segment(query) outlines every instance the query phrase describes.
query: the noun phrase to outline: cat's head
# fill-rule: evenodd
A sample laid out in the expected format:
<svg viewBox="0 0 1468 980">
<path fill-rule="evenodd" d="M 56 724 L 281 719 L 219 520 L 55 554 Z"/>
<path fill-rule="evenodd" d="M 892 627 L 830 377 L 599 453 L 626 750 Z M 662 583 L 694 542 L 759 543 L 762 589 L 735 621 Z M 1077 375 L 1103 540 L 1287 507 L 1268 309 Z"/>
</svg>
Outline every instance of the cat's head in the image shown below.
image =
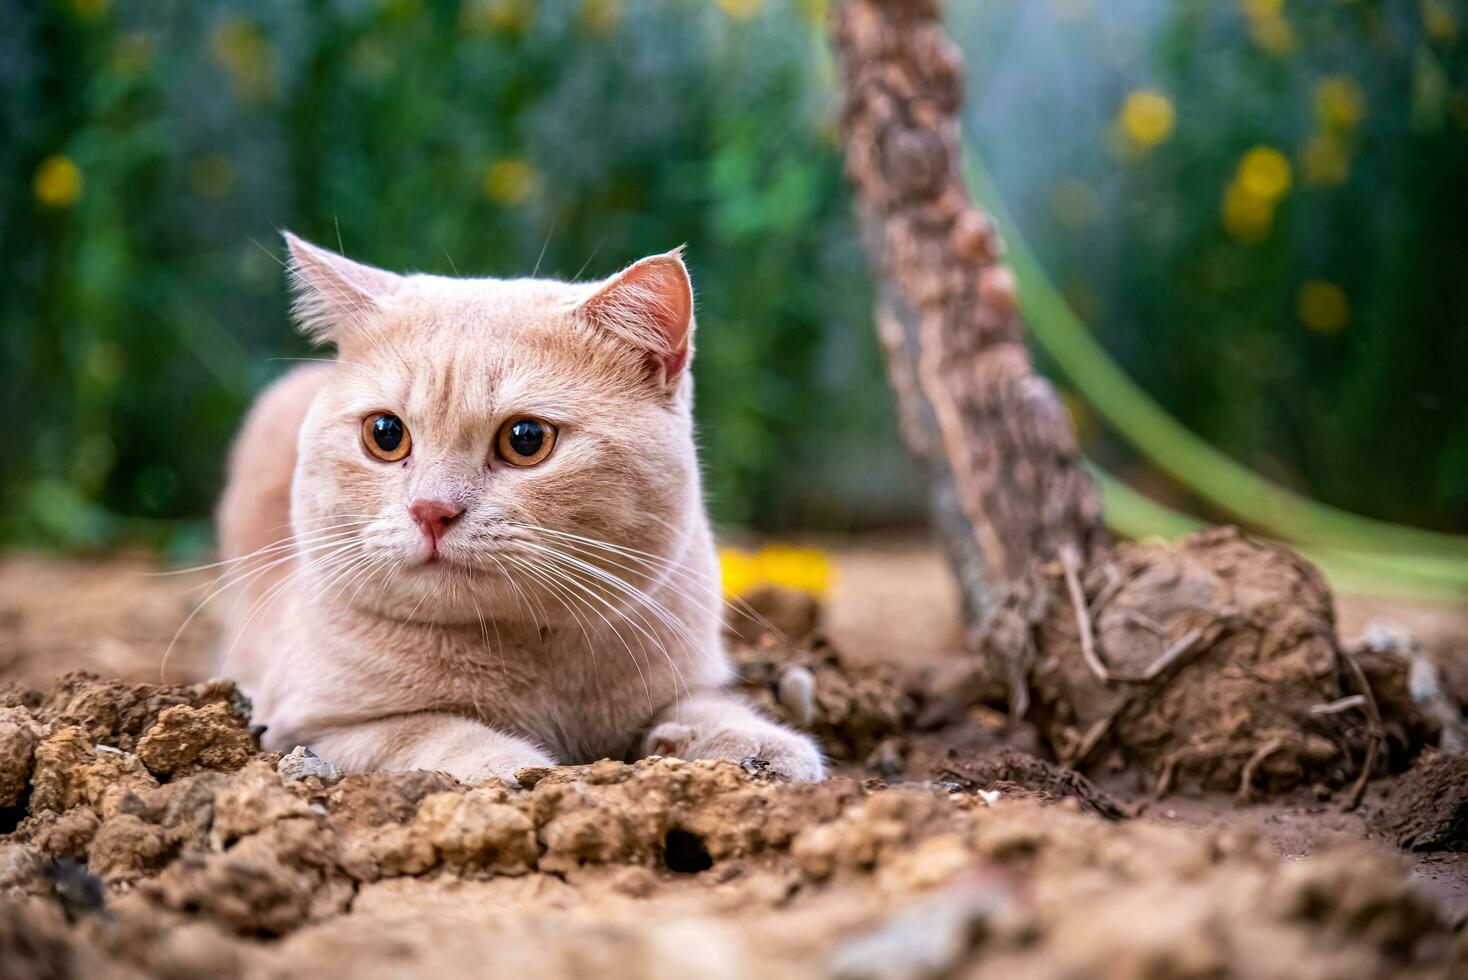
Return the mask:
<svg viewBox="0 0 1468 980">
<path fill-rule="evenodd" d="M 333 543 L 350 542 L 353 560 L 323 571 L 343 600 L 430 620 L 469 622 L 477 616 L 539 617 L 566 606 L 578 583 L 616 601 L 618 587 L 605 580 L 595 585 L 593 567 L 636 585 L 653 569 L 641 553 L 664 554 L 703 522 L 689 519 L 701 507 L 691 417 L 692 290 L 680 249 L 643 259 L 607 280 L 593 283 L 403 276 L 363 265 L 288 235 L 299 322 L 309 337 L 337 347 L 338 359 L 301 428 L 292 502 L 294 530 L 324 554 L 337 554 Z"/>
</svg>

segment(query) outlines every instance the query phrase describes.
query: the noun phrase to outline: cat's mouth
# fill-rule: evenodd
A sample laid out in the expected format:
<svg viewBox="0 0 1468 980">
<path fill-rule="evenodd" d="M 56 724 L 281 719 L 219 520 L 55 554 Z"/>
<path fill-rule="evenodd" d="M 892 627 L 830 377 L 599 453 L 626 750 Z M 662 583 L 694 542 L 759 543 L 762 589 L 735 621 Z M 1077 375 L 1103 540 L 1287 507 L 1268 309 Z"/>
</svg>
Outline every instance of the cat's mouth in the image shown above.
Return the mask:
<svg viewBox="0 0 1468 980">
<path fill-rule="evenodd" d="M 418 568 L 433 573 L 483 577 L 492 574 L 493 570 L 472 562 L 465 561 L 447 554 L 442 550 L 436 550 L 426 555 Z"/>
</svg>

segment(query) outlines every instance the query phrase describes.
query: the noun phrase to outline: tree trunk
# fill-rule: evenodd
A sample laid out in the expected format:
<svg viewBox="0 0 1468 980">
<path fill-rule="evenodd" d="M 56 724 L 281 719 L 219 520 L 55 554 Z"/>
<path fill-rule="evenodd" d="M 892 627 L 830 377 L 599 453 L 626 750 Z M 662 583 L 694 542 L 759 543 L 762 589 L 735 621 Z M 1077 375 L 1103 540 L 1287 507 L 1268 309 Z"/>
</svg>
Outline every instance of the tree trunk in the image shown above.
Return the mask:
<svg viewBox="0 0 1468 980">
<path fill-rule="evenodd" d="M 1320 574 L 1287 549 L 1252 542 L 1231 528 L 1200 532 L 1171 543 L 1110 543 L 1104 530 L 1099 499 L 1055 392 L 1033 371 L 1016 307 L 1014 282 L 991 224 L 964 189 L 959 123 L 962 55 L 943 33 L 938 0 L 840 0 L 833 14 L 832 37 L 843 70 L 846 153 L 864 238 L 878 281 L 877 321 L 908 447 L 932 470 L 935 519 L 959 581 L 972 658 L 953 659 L 928 682 L 923 711 L 929 723 L 960 720 L 976 700 L 1006 700 L 1013 716 L 1033 722 L 1059 760 L 1084 769 L 1103 760 L 1110 771 L 1133 764 L 1155 775 L 1160 795 L 1186 773 L 1206 786 L 1234 786 L 1245 800 L 1260 786 L 1289 787 L 1311 778 L 1335 783 L 1357 770 L 1347 805 L 1359 803 L 1388 731 L 1429 731 L 1431 722 L 1404 692 L 1413 659 L 1387 651 L 1377 664 L 1337 643 L 1330 595 Z M 1411 752 L 1423 740 L 1405 734 L 1399 741 Z"/>
<path fill-rule="evenodd" d="M 1066 415 L 1051 386 L 1033 370 L 1016 307 L 1013 274 L 1003 262 L 996 232 L 964 188 L 958 116 L 962 100 L 962 56 L 943 32 L 937 0 L 843 0 L 833 12 L 832 34 L 844 77 L 843 121 L 848 173 L 855 187 L 864 240 L 878 280 L 877 322 L 908 448 L 931 469 L 935 521 L 960 585 L 965 623 L 974 642 L 994 630 L 996 615 L 1025 591 L 1038 565 L 1060 558 L 1082 567 L 1107 542 L 1097 490 L 1084 467 Z"/>
</svg>

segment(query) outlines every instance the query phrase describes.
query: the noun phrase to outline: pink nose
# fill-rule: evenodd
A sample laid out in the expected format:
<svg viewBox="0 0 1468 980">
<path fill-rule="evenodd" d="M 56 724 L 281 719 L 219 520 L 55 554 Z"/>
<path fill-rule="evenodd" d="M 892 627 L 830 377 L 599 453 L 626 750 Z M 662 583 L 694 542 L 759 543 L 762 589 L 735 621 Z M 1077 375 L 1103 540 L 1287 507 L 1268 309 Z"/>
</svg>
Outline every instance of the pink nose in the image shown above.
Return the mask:
<svg viewBox="0 0 1468 980">
<path fill-rule="evenodd" d="M 438 541 L 446 532 L 449 526 L 462 512 L 462 508 L 438 500 L 418 500 L 410 505 L 409 512 L 430 544 L 436 548 Z"/>
</svg>

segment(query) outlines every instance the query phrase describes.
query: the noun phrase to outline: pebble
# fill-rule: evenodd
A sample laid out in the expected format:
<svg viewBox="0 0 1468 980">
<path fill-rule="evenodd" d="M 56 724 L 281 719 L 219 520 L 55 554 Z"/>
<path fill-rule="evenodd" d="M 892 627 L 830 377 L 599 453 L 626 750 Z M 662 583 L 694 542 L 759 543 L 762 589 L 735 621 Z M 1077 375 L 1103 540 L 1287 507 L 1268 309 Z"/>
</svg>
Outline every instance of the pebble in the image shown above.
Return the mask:
<svg viewBox="0 0 1468 980">
<path fill-rule="evenodd" d="M 340 768 L 318 756 L 308 748 L 298 745 L 277 763 L 277 773 L 289 780 L 300 780 L 314 776 L 326 784 L 338 782 L 345 774 Z"/>
</svg>

